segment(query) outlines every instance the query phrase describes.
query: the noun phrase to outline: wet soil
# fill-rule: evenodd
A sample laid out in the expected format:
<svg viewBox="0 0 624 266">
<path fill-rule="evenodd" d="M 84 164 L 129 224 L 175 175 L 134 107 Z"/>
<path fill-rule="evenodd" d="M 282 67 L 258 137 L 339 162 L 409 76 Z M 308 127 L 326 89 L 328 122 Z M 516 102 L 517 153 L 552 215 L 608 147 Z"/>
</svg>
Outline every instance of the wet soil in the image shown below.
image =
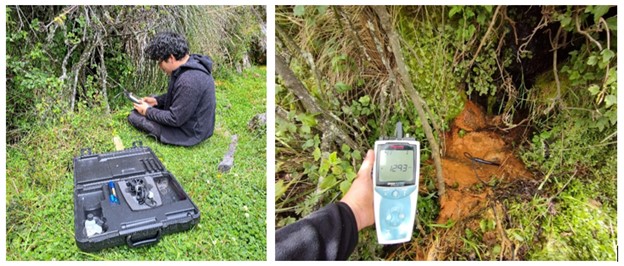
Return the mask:
<svg viewBox="0 0 624 266">
<path fill-rule="evenodd" d="M 513 183 L 517 180 L 532 180 L 533 176 L 526 168 L 520 159 L 516 157 L 510 143 L 513 139 L 503 135 L 493 123 L 497 121 L 496 117 L 487 118 L 481 107 L 468 100 L 464 109 L 455 119 L 452 124 L 451 129 L 445 136 L 445 148 L 442 163 L 443 175 L 445 180 L 447 196 L 440 200 L 440 211 L 437 222 L 441 224 L 449 220 L 458 221 L 482 211 L 498 186 L 508 183 Z M 478 163 L 466 157 L 466 155 L 496 163 L 501 165 L 493 165 Z"/>
<path fill-rule="evenodd" d="M 432 231 L 389 253 L 389 258 L 400 259 L 431 260 L 480 260 L 498 259 L 513 260 L 521 259 L 522 253 L 509 239 L 505 231 L 508 221 L 504 200 L 510 198 L 529 199 L 535 194 L 537 183 L 531 172 L 527 170 L 522 161 L 517 157 L 512 143 L 521 143 L 528 133 L 525 128 L 517 127 L 511 130 L 501 130 L 500 117 L 488 117 L 480 106 L 468 100 L 464 109 L 454 120 L 449 131 L 444 134 L 444 153 L 442 159 L 442 169 L 446 187 L 446 195 L 440 198 L 440 211 L 436 221 L 439 226 Z M 479 237 L 479 245 L 484 245 L 484 250 L 494 250 L 495 245 L 501 250 L 498 254 L 489 253 L 481 254 L 466 246 L 467 232 L 480 232 L 480 221 L 495 221 L 496 228 L 483 233 Z M 479 163 L 469 159 L 466 155 L 483 160 L 499 164 L 495 165 Z M 452 226 L 445 228 L 446 222 L 451 222 Z"/>
</svg>

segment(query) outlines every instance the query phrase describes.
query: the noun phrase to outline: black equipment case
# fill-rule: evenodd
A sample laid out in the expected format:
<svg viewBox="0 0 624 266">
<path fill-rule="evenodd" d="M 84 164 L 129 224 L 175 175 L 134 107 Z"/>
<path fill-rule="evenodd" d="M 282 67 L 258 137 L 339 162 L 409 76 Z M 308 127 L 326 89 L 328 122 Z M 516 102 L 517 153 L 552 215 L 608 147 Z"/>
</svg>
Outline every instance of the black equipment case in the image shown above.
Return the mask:
<svg viewBox="0 0 624 266">
<path fill-rule="evenodd" d="M 157 243 L 163 235 L 187 230 L 199 223 L 200 217 L 199 209 L 191 200 L 172 174 L 167 171 L 151 149 L 143 146 L 141 142 L 134 142 L 133 147 L 120 151 L 102 154 L 93 154 L 90 148 L 82 149 L 79 157 L 74 158 L 74 222 L 76 244 L 81 250 L 91 252 L 110 247 L 126 244 L 130 247 L 139 247 Z"/>
</svg>

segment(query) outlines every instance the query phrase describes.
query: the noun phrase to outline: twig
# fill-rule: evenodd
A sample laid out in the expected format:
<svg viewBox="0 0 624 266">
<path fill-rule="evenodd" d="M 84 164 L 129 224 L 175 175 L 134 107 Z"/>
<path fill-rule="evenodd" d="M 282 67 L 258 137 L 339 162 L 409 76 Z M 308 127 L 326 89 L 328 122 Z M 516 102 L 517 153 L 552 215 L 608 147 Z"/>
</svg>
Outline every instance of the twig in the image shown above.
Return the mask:
<svg viewBox="0 0 624 266">
<path fill-rule="evenodd" d="M 376 34 L 375 27 L 371 21 L 370 20 L 367 22 L 367 26 L 369 30 L 369 34 L 370 34 L 375 44 L 377 51 L 382 62 L 389 74 L 391 79 L 394 83 L 397 79 L 391 66 L 390 65 L 388 58 L 385 57 L 385 52 L 383 46 L 381 42 L 377 37 Z"/>
<path fill-rule="evenodd" d="M 317 86 L 316 86 L 318 91 L 320 95 L 327 97 L 322 88 L 322 81 L 321 76 L 316 66 L 313 58 L 311 53 L 300 48 L 286 33 L 280 26 L 276 24 L 275 28 L 276 32 L 280 35 L 280 38 L 285 42 L 286 46 L 295 51 L 299 54 L 308 65 L 310 69 L 314 74 Z"/>
<path fill-rule="evenodd" d="M 605 26 L 607 38 L 607 45 L 606 49 L 610 49 L 610 31 L 608 25 L 605 20 L 601 17 L 600 18 L 599 22 L 603 24 Z M 609 74 L 610 64 L 607 64 L 606 67 L 605 72 L 605 76 L 603 82 L 603 87 L 606 85 Z M 606 89 L 605 87 L 604 89 Z"/>
<path fill-rule="evenodd" d="M 601 44 L 593 38 L 591 36 L 588 32 L 584 31 L 581 29 L 579 19 L 578 13 L 579 12 L 575 13 L 575 21 L 577 32 L 583 35 L 588 39 L 597 45 L 600 51 L 604 50 L 603 49 Z"/>
<path fill-rule="evenodd" d="M 516 60 L 519 62 L 521 61 L 520 57 L 523 52 L 524 54 L 526 46 L 530 43 L 530 42 L 539 29 L 540 29 L 548 25 L 549 21 L 546 16 L 542 16 L 542 17 L 538 25 L 534 28 L 532 34 L 527 37 L 523 38 L 523 40 L 527 40 L 519 46 L 518 49 L 516 56 Z"/>
<path fill-rule="evenodd" d="M 74 50 L 75 50 L 79 43 L 77 43 L 71 47 L 64 58 L 61 66 L 62 70 L 62 74 L 60 78 L 58 79 L 63 80 L 67 78 L 67 65 L 69 57 L 71 56 Z"/>
<path fill-rule="evenodd" d="M 335 12 L 342 16 L 345 20 L 347 20 L 352 38 L 354 38 L 358 44 L 359 47 L 362 51 L 369 62 L 371 61 L 371 57 L 369 55 L 367 51 L 367 49 L 363 44 L 363 42 L 360 36 L 355 29 L 355 28 L 352 22 L 349 18 L 349 17 L 343 14 L 341 6 L 337 6 L 333 8 L 335 8 Z"/>
<path fill-rule="evenodd" d="M 107 114 L 110 115 L 110 106 L 108 101 L 107 90 L 107 72 L 104 55 L 105 52 L 103 43 L 100 39 L 99 45 L 100 49 L 100 77 L 102 85 L 102 92 L 103 96 L 106 106 Z"/>
<path fill-rule="evenodd" d="M 556 44 L 553 48 L 553 72 L 557 88 L 557 96 L 555 100 L 553 102 L 559 101 L 561 98 L 561 86 L 558 74 L 557 61 L 557 52 L 559 48 L 559 37 L 563 27 L 559 27 L 556 34 L 555 39 Z"/>
<path fill-rule="evenodd" d="M 53 23 L 57 22 L 59 23 L 59 24 L 63 22 L 61 17 L 66 15 L 74 11 L 78 6 L 76 5 L 73 6 L 71 6 L 65 10 L 60 14 L 58 15 L 50 22 L 45 26 L 47 28 L 53 24 Z M 62 22 L 59 22 L 57 21 L 61 21 Z"/>
<path fill-rule="evenodd" d="M 498 6 L 495 11 L 491 21 L 487 30 L 481 41 L 473 58 L 468 65 L 467 69 L 470 69 L 479 55 L 481 49 L 487 40 L 487 39 L 490 34 L 497 19 L 498 14 L 501 7 L 502 6 Z"/>
<path fill-rule="evenodd" d="M 557 150 L 559 151 L 565 151 L 581 149 L 592 148 L 606 146 L 614 144 L 617 144 L 617 140 L 615 141 L 614 141 L 603 143 L 602 141 L 598 144 L 588 146 L 578 147 L 568 148 L 562 149 Z"/>
<path fill-rule="evenodd" d="M 18 18 L 20 22 L 19 30 L 20 30 L 24 27 L 24 23 L 22 19 L 22 13 L 23 13 L 20 8 L 20 6 L 16 5 L 15 7 L 16 13 L 18 16 Z"/>
<path fill-rule="evenodd" d="M 606 141 L 614 136 L 617 136 L 617 130 L 605 138 L 599 143 L 602 144 Z"/>
<path fill-rule="evenodd" d="M 369 30 L 369 33 L 375 44 L 378 53 L 383 65 L 384 65 L 390 77 L 388 86 L 382 86 L 380 94 L 381 96 L 381 106 L 386 106 L 386 101 L 388 97 L 389 93 L 387 90 L 388 87 L 393 88 L 395 87 L 396 81 L 397 79 L 393 70 L 389 63 L 389 59 L 385 57 L 385 52 L 382 45 L 380 41 L 376 35 L 375 28 L 371 21 L 367 21 L 367 26 Z M 381 132 L 385 132 L 386 123 L 380 124 L 381 128 Z M 383 117 L 385 117 L 387 112 L 383 109 L 380 111 L 382 115 L 382 120 L 384 120 Z"/>
<path fill-rule="evenodd" d="M 512 30 L 513 30 L 514 38 L 514 44 L 517 45 L 518 45 L 518 37 L 516 27 L 515 28 L 516 22 L 512 20 L 512 19 L 507 16 L 507 12 L 506 7 L 504 11 L 501 15 L 503 16 L 503 19 L 508 21 L 511 26 Z"/>
<path fill-rule="evenodd" d="M 509 239 L 503 226 L 503 222 L 501 218 L 503 218 L 497 215 L 496 206 L 498 202 L 496 201 L 491 205 L 496 223 L 496 227 L 500 235 L 502 236 L 501 251 L 499 254 L 500 259 L 502 262 L 505 250 L 505 246 L 506 244 L 511 242 Z"/>
</svg>

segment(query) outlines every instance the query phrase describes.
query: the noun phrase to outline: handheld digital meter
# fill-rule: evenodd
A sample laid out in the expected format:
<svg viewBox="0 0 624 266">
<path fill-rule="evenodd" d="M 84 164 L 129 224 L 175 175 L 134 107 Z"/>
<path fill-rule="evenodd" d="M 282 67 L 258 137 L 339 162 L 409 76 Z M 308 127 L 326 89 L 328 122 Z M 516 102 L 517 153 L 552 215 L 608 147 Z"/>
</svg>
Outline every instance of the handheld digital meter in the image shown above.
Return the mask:
<svg viewBox="0 0 624 266">
<path fill-rule="evenodd" d="M 420 160 L 420 143 L 414 139 L 402 137 L 402 127 L 399 121 L 395 138 L 379 140 L 375 142 L 375 163 L 373 167 L 374 209 L 378 244 L 392 244 L 406 242 L 411 239 L 416 213 L 418 190 L 418 183 Z"/>
<path fill-rule="evenodd" d="M 137 104 L 141 103 L 140 102 L 140 100 L 130 92 L 124 90 L 124 93 L 127 98 L 133 102 Z"/>
</svg>

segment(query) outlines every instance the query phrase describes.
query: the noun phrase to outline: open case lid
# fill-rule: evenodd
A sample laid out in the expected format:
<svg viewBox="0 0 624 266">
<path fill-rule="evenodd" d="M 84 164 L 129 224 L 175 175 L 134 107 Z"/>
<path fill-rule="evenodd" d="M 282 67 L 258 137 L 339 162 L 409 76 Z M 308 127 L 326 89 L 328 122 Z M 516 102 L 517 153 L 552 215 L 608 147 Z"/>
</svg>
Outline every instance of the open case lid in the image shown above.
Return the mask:
<svg viewBox="0 0 624 266">
<path fill-rule="evenodd" d="M 133 146 L 124 150 L 101 154 L 93 154 L 91 148 L 81 149 L 81 155 L 74 158 L 74 182 L 75 186 L 88 184 L 90 183 L 128 176 L 157 172 L 165 172 L 166 170 L 154 153 L 149 147 L 142 146 L 142 142 L 133 142 Z"/>
</svg>

